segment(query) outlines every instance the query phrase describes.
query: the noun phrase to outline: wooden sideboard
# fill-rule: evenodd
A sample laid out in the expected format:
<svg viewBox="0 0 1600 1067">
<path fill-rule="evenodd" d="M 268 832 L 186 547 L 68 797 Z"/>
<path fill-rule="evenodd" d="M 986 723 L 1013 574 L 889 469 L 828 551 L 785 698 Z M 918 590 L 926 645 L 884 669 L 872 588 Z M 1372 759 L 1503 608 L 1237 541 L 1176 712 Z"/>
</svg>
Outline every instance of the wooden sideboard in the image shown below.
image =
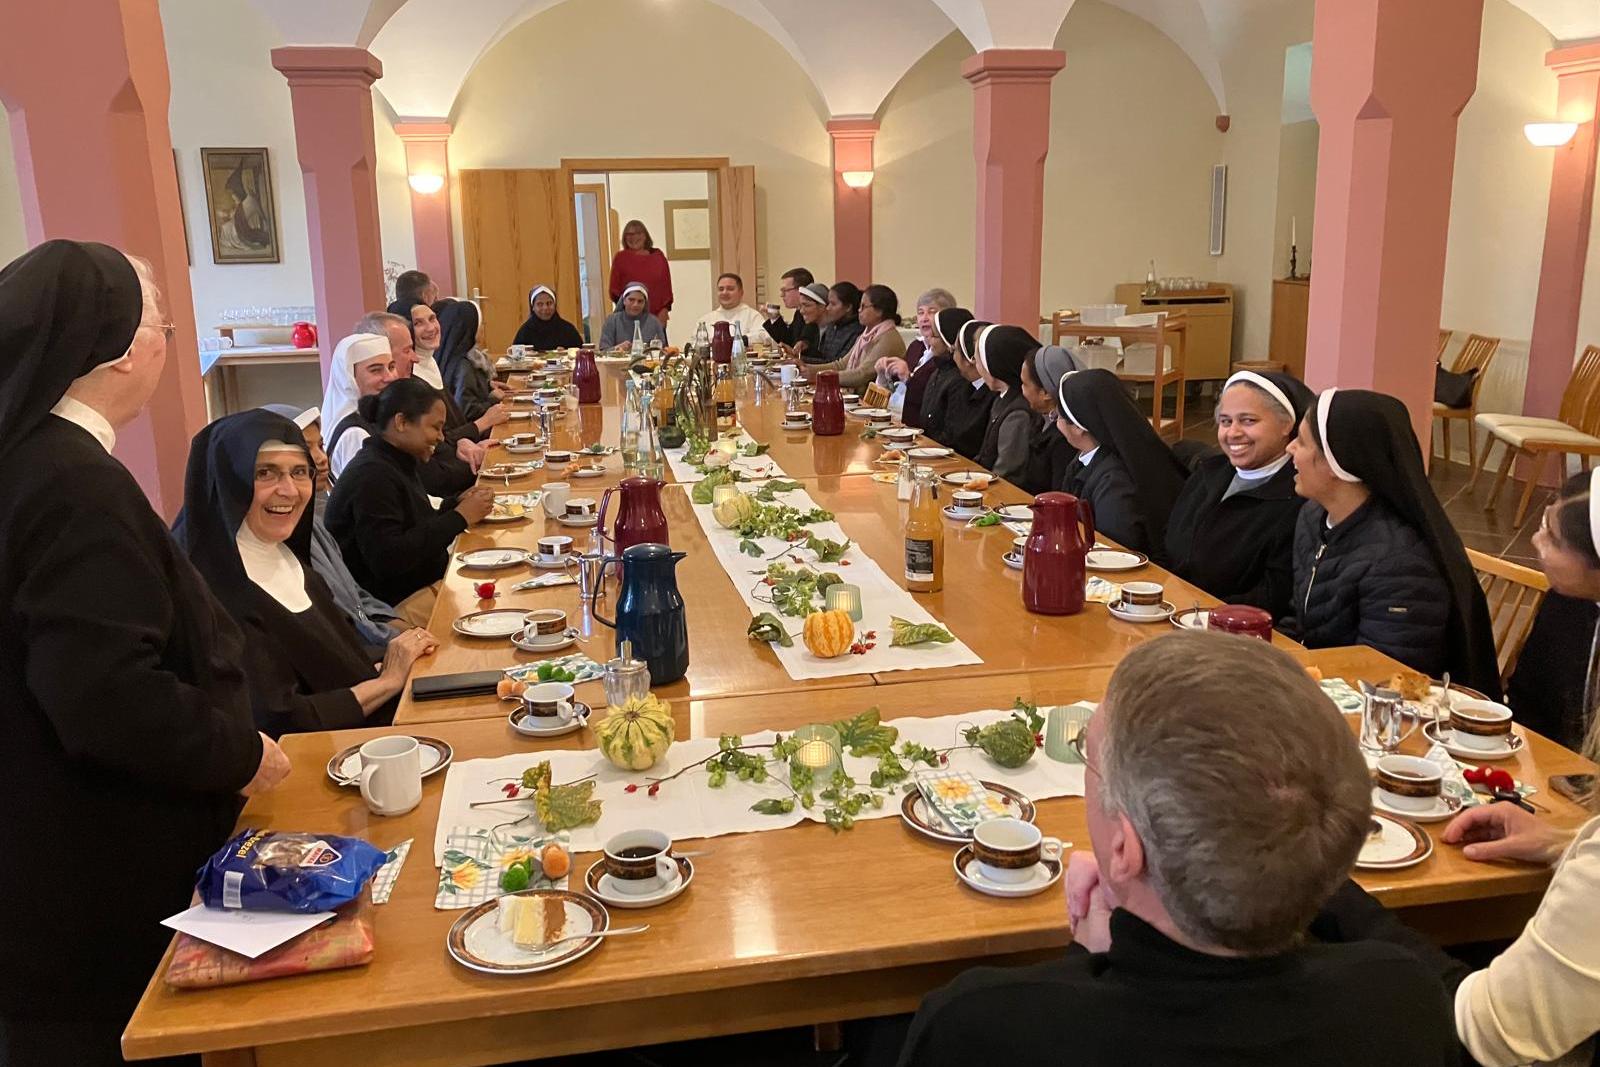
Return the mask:
<svg viewBox="0 0 1600 1067">
<path fill-rule="evenodd" d="M 1288 372 L 1303 380 L 1305 364 L 1309 298 L 1309 278 L 1274 279 L 1270 337 L 1270 360 L 1285 363 Z"/>
<path fill-rule="evenodd" d="M 1234 322 L 1234 292 L 1231 284 L 1215 283 L 1202 290 L 1162 292 L 1148 299 L 1142 297 L 1143 283 L 1119 283 L 1115 288 L 1115 302 L 1126 305 L 1128 315 L 1164 311 L 1185 313 L 1187 326 L 1186 380 L 1225 379 L 1230 372 Z"/>
</svg>

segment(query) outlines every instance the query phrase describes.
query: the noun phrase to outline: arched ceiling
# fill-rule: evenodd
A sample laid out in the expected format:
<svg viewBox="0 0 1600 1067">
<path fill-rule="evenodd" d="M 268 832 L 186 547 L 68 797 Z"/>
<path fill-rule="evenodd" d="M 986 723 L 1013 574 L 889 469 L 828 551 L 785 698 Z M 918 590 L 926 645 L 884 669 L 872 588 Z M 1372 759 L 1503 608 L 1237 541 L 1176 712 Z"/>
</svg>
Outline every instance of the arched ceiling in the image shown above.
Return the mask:
<svg viewBox="0 0 1600 1067">
<path fill-rule="evenodd" d="M 974 48 L 1051 48 L 1075 0 L 725 0 L 710 0 L 767 33 L 807 72 L 831 116 L 873 115 L 910 67 L 953 30 L 959 30 Z M 517 25 L 566 0 L 288 0 L 250 0 L 292 44 L 354 44 L 370 48 L 384 64 L 385 74 L 377 86 L 398 116 L 410 118 L 448 117 L 464 82 L 482 55 Z M 1221 69 L 1222 35 L 1234 32 L 1251 7 L 1311 0 L 1105 0 L 1153 25 L 1182 49 L 1211 88 L 1219 113 L 1227 113 L 1226 89 Z M 1562 40 L 1600 36 L 1600 0 L 1510 0 Z"/>
</svg>

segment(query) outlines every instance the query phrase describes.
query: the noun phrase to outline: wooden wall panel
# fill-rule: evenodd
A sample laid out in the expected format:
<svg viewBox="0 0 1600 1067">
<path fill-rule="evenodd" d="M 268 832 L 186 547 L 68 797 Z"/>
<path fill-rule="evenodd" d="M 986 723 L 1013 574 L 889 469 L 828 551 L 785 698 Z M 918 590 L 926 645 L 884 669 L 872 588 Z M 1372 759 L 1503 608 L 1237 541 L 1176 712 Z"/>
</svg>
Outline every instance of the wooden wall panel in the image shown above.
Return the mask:
<svg viewBox="0 0 1600 1067">
<path fill-rule="evenodd" d="M 751 166 L 729 166 L 722 170 L 721 195 L 718 202 L 721 249 L 721 270 L 739 274 L 745 281 L 748 302 L 756 299 L 757 272 L 755 167 Z"/>
<path fill-rule="evenodd" d="M 564 173 L 558 169 L 464 170 L 460 172 L 463 235 L 468 292 L 476 288 L 482 293 L 486 341 L 492 353 L 505 350 L 527 313 L 526 293 L 536 284 L 549 284 L 557 291 L 560 313 L 574 323 L 580 318 L 574 210 Z"/>
</svg>

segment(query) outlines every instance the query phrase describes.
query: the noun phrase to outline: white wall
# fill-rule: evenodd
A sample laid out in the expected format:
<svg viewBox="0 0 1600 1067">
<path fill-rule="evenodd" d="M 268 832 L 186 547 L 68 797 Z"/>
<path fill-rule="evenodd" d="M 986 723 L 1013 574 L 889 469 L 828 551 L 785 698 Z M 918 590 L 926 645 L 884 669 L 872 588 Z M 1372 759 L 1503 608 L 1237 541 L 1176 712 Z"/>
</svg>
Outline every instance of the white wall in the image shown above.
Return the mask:
<svg viewBox="0 0 1600 1067">
<path fill-rule="evenodd" d="M 1281 128 L 1279 170 L 1273 265 L 1278 276 L 1287 276 L 1291 243 L 1297 250 L 1297 272 L 1303 276 L 1311 267 L 1314 227 L 1317 163 L 1319 147 L 1319 125 L 1313 119 L 1286 124 Z"/>
</svg>

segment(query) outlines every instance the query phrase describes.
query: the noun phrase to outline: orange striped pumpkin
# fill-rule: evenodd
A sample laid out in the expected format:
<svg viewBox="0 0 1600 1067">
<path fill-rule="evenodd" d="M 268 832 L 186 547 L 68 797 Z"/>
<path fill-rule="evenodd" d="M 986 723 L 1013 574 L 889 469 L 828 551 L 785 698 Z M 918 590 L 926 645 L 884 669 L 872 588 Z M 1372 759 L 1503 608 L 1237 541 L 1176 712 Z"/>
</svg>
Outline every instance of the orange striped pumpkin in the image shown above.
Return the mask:
<svg viewBox="0 0 1600 1067">
<path fill-rule="evenodd" d="M 833 658 L 847 653 L 854 643 L 855 633 L 854 624 L 848 612 L 841 610 L 812 612 L 804 620 L 803 639 L 806 646 L 818 658 Z"/>
</svg>

